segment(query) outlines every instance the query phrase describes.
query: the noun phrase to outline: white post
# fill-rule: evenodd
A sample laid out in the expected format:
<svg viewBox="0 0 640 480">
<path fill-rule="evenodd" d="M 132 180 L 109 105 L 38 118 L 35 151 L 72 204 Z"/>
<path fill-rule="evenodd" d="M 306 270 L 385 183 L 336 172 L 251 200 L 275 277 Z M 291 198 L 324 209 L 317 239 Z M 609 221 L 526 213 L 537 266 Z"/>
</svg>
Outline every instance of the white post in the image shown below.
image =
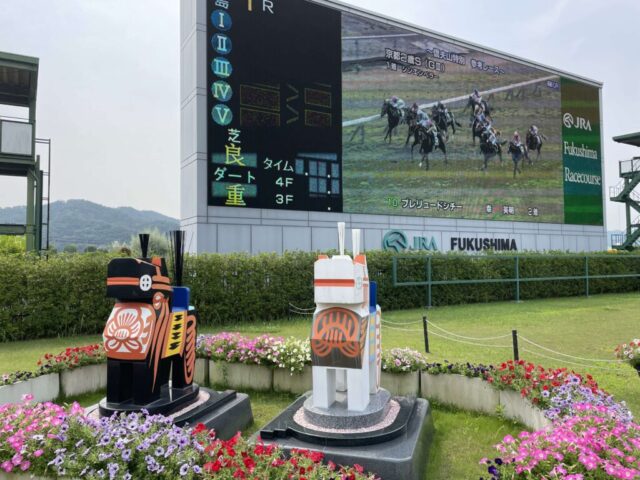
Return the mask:
<svg viewBox="0 0 640 480">
<path fill-rule="evenodd" d="M 312 366 L 313 400 L 313 404 L 315 407 L 328 409 L 335 402 L 336 396 L 336 370 L 333 368 Z"/>
<path fill-rule="evenodd" d="M 346 392 L 348 388 L 347 385 L 347 370 L 345 369 L 337 369 L 336 372 L 336 390 L 339 392 Z"/>
<path fill-rule="evenodd" d="M 338 222 L 338 226 L 339 248 L 339 252 L 340 256 L 344 256 L 345 250 L 345 226 L 346 228 L 345 222 Z"/>
<path fill-rule="evenodd" d="M 353 257 L 355 258 L 356 256 L 360 254 L 361 234 L 361 230 L 359 229 L 356 229 L 352 230 L 352 243 Z"/>
</svg>

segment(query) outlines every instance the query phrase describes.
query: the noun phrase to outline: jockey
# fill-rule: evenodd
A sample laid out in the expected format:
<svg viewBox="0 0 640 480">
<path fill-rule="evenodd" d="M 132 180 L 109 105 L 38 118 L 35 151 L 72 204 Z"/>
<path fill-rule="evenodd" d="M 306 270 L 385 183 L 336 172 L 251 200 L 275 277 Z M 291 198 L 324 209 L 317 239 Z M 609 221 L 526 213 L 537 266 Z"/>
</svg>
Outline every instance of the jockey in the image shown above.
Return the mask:
<svg viewBox="0 0 640 480">
<path fill-rule="evenodd" d="M 477 104 L 481 104 L 482 98 L 477 89 L 474 89 L 474 90 L 471 96 L 472 100 Z"/>
<path fill-rule="evenodd" d="M 418 104 L 414 103 L 411 108 L 412 112 L 416 115 L 416 123 L 421 124 L 424 120 L 428 120 L 428 115 L 421 109 L 420 109 Z"/>
<path fill-rule="evenodd" d="M 485 123 L 487 121 L 485 116 L 483 107 L 480 105 L 476 105 L 474 112 L 474 116 L 477 123 L 481 125 Z"/>
<path fill-rule="evenodd" d="M 531 137 L 536 139 L 537 141 L 541 143 L 542 141 L 540 138 L 539 131 L 538 127 L 535 125 L 531 125 L 529 129 L 529 133 Z"/>
<path fill-rule="evenodd" d="M 404 109 L 406 104 L 405 104 L 404 100 L 401 99 L 397 96 L 395 95 L 391 97 L 390 102 L 391 106 L 399 110 L 400 110 Z"/>
<path fill-rule="evenodd" d="M 418 125 L 424 129 L 427 133 L 432 135 L 434 144 L 434 148 L 439 145 L 438 134 L 438 130 L 435 124 L 426 113 L 422 119 L 423 120 L 419 120 Z"/>
<path fill-rule="evenodd" d="M 447 121 L 449 116 L 448 111 L 444 104 L 440 101 L 438 101 L 436 105 L 433 106 L 432 110 L 432 114 L 433 116 L 440 115 L 442 115 Z"/>
<path fill-rule="evenodd" d="M 499 146 L 498 145 L 498 137 L 497 139 L 498 134 L 497 130 L 493 127 L 491 123 L 487 121 L 485 127 L 485 132 L 487 136 L 487 142 L 495 147 Z"/>
<path fill-rule="evenodd" d="M 521 151 L 523 150 L 523 146 L 521 141 L 520 134 L 516 131 L 515 131 L 513 136 L 512 141 L 513 146 L 517 148 Z"/>
</svg>

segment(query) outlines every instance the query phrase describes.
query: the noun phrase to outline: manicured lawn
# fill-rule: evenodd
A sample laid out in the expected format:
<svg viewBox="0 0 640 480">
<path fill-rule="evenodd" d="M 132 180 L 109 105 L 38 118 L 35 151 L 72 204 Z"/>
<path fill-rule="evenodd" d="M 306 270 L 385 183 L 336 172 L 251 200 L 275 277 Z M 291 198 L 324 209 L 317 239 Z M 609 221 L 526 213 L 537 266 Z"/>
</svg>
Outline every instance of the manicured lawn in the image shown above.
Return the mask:
<svg viewBox="0 0 640 480">
<path fill-rule="evenodd" d="M 459 338 L 463 343 L 435 336 L 444 333 L 432 327 L 430 361 L 467 361 L 477 363 L 497 363 L 512 357 L 510 331 L 516 328 L 520 335 L 556 352 L 583 358 L 613 360 L 612 352 L 615 345 L 640 336 L 640 294 L 625 294 L 532 301 L 517 303 L 510 302 L 435 308 L 429 311 L 419 310 L 384 313 L 383 348 L 408 347 L 425 351 L 420 320 L 425 312 L 434 324 L 456 334 L 468 337 L 507 337 L 484 342 Z M 476 464 L 481 457 L 493 455 L 492 446 L 505 435 L 518 433 L 523 427 L 509 421 L 455 410 L 434 404 L 433 412 L 436 434 L 429 466 L 428 479 L 447 479 L 478 478 L 484 471 Z M 580 372 L 593 374 L 601 386 L 615 395 L 617 399 L 626 401 L 636 416 L 640 416 L 640 380 L 634 370 L 626 365 L 571 359 L 528 344 L 521 338 L 520 343 L 522 358 L 551 367 L 568 367 Z M 0 349 L 0 372 L 22 369 L 34 369 L 36 360 L 45 352 L 58 352 L 68 346 L 82 345 L 99 341 L 99 336 L 1 344 Z M 310 329 L 310 318 L 237 325 L 223 329 L 253 335 L 265 333 L 306 338 Z M 251 393 L 255 423 L 248 433 L 252 433 L 267 422 L 293 400 L 292 395 Z M 100 395 L 82 398 L 84 404 L 93 404 Z M 211 332 L 224 330 L 204 327 L 200 331 Z M 583 366 L 569 364 L 564 361 L 577 363 Z"/>
</svg>

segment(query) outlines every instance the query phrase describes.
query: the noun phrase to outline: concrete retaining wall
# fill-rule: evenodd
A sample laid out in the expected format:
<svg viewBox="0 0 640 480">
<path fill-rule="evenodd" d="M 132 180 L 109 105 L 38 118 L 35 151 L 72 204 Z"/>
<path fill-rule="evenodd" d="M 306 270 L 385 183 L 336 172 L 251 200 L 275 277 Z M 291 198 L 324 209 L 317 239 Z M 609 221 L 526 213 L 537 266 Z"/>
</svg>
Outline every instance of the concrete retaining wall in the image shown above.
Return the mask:
<svg viewBox="0 0 640 480">
<path fill-rule="evenodd" d="M 69 398 L 88 393 L 91 393 L 106 389 L 107 383 L 107 363 L 103 364 L 90 365 L 67 371 L 61 372 L 60 377 L 60 393 L 64 396 Z"/>
<path fill-rule="evenodd" d="M 389 391 L 392 395 L 403 396 L 416 397 L 420 395 L 420 372 L 396 373 L 392 373 L 382 372 L 381 377 L 381 387 Z"/>
<path fill-rule="evenodd" d="M 306 366 L 302 372 L 292 373 L 288 370 L 284 369 L 275 369 L 273 373 L 273 389 L 278 392 L 287 392 L 295 394 L 302 394 L 312 389 L 312 370 L 310 366 Z"/>
<path fill-rule="evenodd" d="M 269 391 L 273 389 L 273 384 L 274 370 L 268 367 L 257 365 L 249 365 L 211 361 L 209 367 L 209 374 L 210 384 L 240 390 Z"/>
<path fill-rule="evenodd" d="M 7 385 L 0 387 L 0 404 L 9 403 L 18 403 L 22 401 L 22 397 L 27 394 L 32 394 L 35 401 L 40 402 L 50 401 L 55 399 L 59 396 L 60 390 L 60 381 L 58 373 L 38 377 L 24 381 L 11 385 Z"/>
<path fill-rule="evenodd" d="M 499 392 L 493 388 L 486 382 L 479 378 L 473 378 L 452 374 L 433 375 L 422 371 L 421 376 L 421 397 L 434 399 L 441 403 L 453 405 L 461 409 L 495 415 L 500 401 Z"/>
<path fill-rule="evenodd" d="M 468 411 L 474 411 L 489 414 L 496 414 L 500 406 L 505 417 L 522 423 L 532 430 L 540 430 L 550 426 L 552 422 L 544 416 L 543 411 L 533 406 L 529 400 L 523 397 L 517 392 L 509 390 L 498 391 L 481 379 L 452 374 L 434 375 L 422 371 L 421 378 L 421 396 Z"/>
</svg>

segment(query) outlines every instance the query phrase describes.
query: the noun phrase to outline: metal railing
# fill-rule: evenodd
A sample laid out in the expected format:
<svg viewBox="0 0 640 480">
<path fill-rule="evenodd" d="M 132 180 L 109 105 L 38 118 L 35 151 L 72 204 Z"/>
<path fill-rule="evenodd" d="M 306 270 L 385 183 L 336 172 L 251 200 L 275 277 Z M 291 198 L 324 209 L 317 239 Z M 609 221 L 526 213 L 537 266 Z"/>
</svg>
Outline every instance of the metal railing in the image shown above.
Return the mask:
<svg viewBox="0 0 640 480">
<path fill-rule="evenodd" d="M 612 199 L 618 197 L 622 193 L 626 186 L 625 182 L 622 182 L 615 186 L 609 187 L 609 198 Z M 637 202 L 640 202 L 640 194 L 633 190 L 629 194 L 629 198 Z"/>
<path fill-rule="evenodd" d="M 512 268 L 513 276 L 506 278 L 456 279 L 440 280 L 434 280 L 433 255 L 400 255 L 393 257 L 392 270 L 393 287 L 411 287 L 424 286 L 427 290 L 427 307 L 432 308 L 433 294 L 432 290 L 434 286 L 457 285 L 504 284 L 513 284 L 515 301 L 520 302 L 521 286 L 525 283 L 557 281 L 585 281 L 585 295 L 590 296 L 590 281 L 595 280 L 630 279 L 640 278 L 640 268 L 632 273 L 608 274 L 594 274 L 590 272 L 590 260 L 597 259 L 605 259 L 610 260 L 624 258 L 625 260 L 632 259 L 640 259 L 640 255 L 626 255 L 622 257 L 617 257 L 613 255 L 547 255 L 543 257 L 532 257 L 524 255 L 508 256 L 497 255 L 494 259 L 509 260 L 513 262 Z M 521 272 L 521 260 L 531 259 L 538 258 L 542 260 L 548 260 L 553 258 L 582 260 L 583 275 L 566 275 L 535 277 L 522 277 Z M 423 270 L 426 279 L 415 281 L 398 281 L 398 262 L 403 259 L 420 260 L 424 261 Z M 491 257 L 478 256 L 470 258 L 474 260 L 486 260 Z M 458 257 L 451 261 L 461 261 Z M 446 260 L 446 258 L 439 258 L 439 260 Z"/>
<path fill-rule="evenodd" d="M 620 175 L 632 173 L 636 172 L 640 172 L 640 157 L 635 157 L 629 160 L 624 160 L 619 162 L 619 169 Z"/>
</svg>

